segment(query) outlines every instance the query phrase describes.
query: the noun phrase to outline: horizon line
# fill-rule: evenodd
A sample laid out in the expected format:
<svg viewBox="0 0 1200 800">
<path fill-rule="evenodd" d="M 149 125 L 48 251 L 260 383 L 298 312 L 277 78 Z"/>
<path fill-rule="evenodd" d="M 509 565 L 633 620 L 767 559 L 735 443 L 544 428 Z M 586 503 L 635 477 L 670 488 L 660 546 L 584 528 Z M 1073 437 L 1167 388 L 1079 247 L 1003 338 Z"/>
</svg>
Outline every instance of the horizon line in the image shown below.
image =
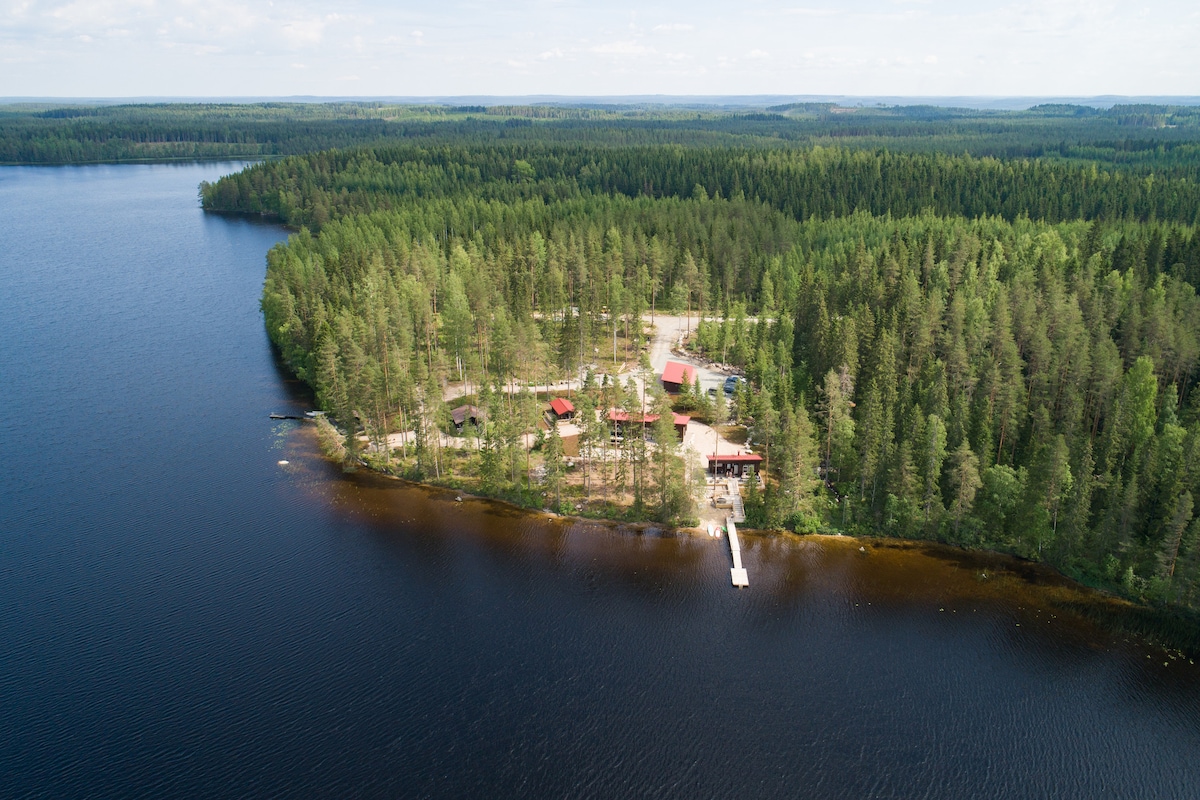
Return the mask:
<svg viewBox="0 0 1200 800">
<path fill-rule="evenodd" d="M 110 96 L 40 95 L 0 97 L 0 105 L 63 103 L 89 104 L 156 103 L 234 103 L 286 102 L 309 103 L 357 102 L 388 102 L 403 105 L 436 104 L 478 105 L 499 104 L 556 104 L 603 103 L 618 105 L 638 104 L 656 106 L 682 105 L 720 107 L 755 107 L 804 102 L 893 106 L 914 105 L 950 106 L 986 110 L 1023 110 L 1037 104 L 1058 103 L 1103 107 L 1132 102 L 1165 105 L 1200 105 L 1200 95 L 1102 94 L 1087 95 L 985 94 L 908 95 L 892 94 L 794 94 L 772 93 L 748 94 L 572 94 L 528 93 L 518 94 L 345 95 L 292 94 L 268 95 L 114 95 Z"/>
</svg>

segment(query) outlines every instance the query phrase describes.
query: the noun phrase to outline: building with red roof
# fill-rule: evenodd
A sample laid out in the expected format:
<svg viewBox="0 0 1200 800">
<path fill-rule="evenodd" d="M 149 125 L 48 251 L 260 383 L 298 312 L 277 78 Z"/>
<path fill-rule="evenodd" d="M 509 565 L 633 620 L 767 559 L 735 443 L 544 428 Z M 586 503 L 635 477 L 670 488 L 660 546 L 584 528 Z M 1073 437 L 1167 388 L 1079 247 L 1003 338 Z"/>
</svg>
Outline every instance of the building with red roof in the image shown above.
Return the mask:
<svg viewBox="0 0 1200 800">
<path fill-rule="evenodd" d="M 673 420 L 676 431 L 682 441 L 685 435 L 687 427 L 690 422 L 690 416 L 676 413 L 673 413 Z"/>
<path fill-rule="evenodd" d="M 569 399 L 561 398 L 553 398 L 550 402 L 551 410 L 557 419 L 570 419 L 574 417 L 575 412 L 575 408 Z"/>
<path fill-rule="evenodd" d="M 622 424 L 635 424 L 651 425 L 659 419 L 659 415 L 651 413 L 643 414 L 629 412 L 615 408 L 611 408 L 607 413 L 607 418 L 610 422 Z"/>
<path fill-rule="evenodd" d="M 651 413 L 643 414 L 628 412 L 614 408 L 608 411 L 606 416 L 614 430 L 614 434 L 623 434 L 624 428 L 638 425 L 651 426 L 660 419 L 659 415 Z M 682 440 L 691 417 L 673 412 L 673 422 L 677 433 Z"/>
<path fill-rule="evenodd" d="M 707 455 L 709 475 L 725 475 L 740 478 L 748 467 L 753 467 L 757 470 L 763 459 L 761 455 L 750 453 L 743 454 L 717 454 Z"/>
<path fill-rule="evenodd" d="M 661 377 L 666 392 L 679 393 L 685 380 L 690 385 L 694 385 L 696 381 L 696 369 L 691 365 L 668 360 Z"/>
</svg>

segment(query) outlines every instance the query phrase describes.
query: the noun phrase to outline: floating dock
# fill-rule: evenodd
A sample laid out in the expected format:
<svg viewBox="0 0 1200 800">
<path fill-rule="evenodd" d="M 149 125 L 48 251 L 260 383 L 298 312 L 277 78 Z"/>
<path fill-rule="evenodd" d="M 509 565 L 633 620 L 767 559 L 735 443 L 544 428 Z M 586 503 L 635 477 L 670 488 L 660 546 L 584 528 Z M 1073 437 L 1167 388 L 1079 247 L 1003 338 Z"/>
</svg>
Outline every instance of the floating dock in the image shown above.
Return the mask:
<svg viewBox="0 0 1200 800">
<path fill-rule="evenodd" d="M 731 515 L 727 520 L 727 533 L 734 566 L 731 570 L 732 585 L 740 588 L 748 586 L 748 574 L 741 562 L 740 544 L 737 535 L 734 519 Z"/>
</svg>

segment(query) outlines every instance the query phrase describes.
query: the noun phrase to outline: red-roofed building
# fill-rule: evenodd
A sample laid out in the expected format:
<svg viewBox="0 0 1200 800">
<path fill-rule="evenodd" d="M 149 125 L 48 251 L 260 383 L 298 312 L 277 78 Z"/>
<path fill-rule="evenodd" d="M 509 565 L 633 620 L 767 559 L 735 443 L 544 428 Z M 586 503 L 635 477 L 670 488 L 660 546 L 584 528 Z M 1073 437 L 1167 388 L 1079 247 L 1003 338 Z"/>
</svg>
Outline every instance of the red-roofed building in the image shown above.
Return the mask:
<svg viewBox="0 0 1200 800">
<path fill-rule="evenodd" d="M 563 398 L 555 398 L 550 401 L 551 412 L 555 415 L 556 419 L 570 419 L 574 417 L 575 412 L 575 408 L 570 400 Z"/>
<path fill-rule="evenodd" d="M 660 418 L 658 414 L 649 413 L 645 414 L 633 413 L 613 408 L 607 412 L 607 419 L 612 426 L 615 435 L 622 435 L 625 428 L 632 427 L 640 424 L 644 426 L 651 426 Z M 673 421 L 677 433 L 682 440 L 690 420 L 690 416 L 673 413 Z"/>
<path fill-rule="evenodd" d="M 696 381 L 696 372 L 694 366 L 678 362 L 668 361 L 664 369 L 661 379 L 666 391 L 672 393 L 680 393 L 682 385 L 685 380 L 690 385 L 694 385 Z"/>
<path fill-rule="evenodd" d="M 637 425 L 635 424 L 651 425 L 659 419 L 659 415 L 651 413 L 645 414 L 631 413 L 615 408 L 611 408 L 607 413 L 607 419 L 612 423 Z"/>
<path fill-rule="evenodd" d="M 764 458 L 757 454 L 750 453 L 748 454 L 719 454 L 707 455 L 709 474 L 742 477 L 747 467 L 753 467 L 757 470 Z"/>
<path fill-rule="evenodd" d="M 687 427 L 690 422 L 690 416 L 676 413 L 673 413 L 673 418 L 676 431 L 682 441 L 685 435 Z"/>
</svg>

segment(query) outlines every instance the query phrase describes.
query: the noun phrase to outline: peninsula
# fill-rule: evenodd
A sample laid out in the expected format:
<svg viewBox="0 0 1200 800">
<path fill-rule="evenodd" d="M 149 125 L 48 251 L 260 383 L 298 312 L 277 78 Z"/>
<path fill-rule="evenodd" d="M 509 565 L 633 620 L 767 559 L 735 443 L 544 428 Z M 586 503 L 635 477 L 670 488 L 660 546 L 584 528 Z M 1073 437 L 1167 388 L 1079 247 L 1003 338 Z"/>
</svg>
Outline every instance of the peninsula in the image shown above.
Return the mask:
<svg viewBox="0 0 1200 800">
<path fill-rule="evenodd" d="M 544 125 L 509 141 L 464 137 L 327 151 L 255 165 L 201 189 L 206 209 L 273 216 L 300 229 L 270 253 L 262 303 L 271 340 L 344 432 L 332 450 L 396 474 L 568 513 L 693 525 L 717 506 L 741 505 L 747 527 L 896 536 L 999 549 L 1052 564 L 1075 578 L 1186 609 L 1200 601 L 1200 459 L 1200 396 L 1193 387 L 1200 347 L 1200 191 L 1193 143 L 1139 158 L 1003 158 L 916 151 L 914 139 L 896 138 L 897 149 L 789 145 L 745 135 L 736 144 L 710 143 L 698 132 L 683 145 L 656 141 L 670 126 L 651 127 L 643 142 L 629 143 L 626 127 Z M 1046 108 L 1057 133 L 1085 139 L 1097 118 Z M 1179 111 L 1170 129 L 1198 139 L 1193 117 Z M 771 126 L 817 109 L 780 109 Z"/>
</svg>

